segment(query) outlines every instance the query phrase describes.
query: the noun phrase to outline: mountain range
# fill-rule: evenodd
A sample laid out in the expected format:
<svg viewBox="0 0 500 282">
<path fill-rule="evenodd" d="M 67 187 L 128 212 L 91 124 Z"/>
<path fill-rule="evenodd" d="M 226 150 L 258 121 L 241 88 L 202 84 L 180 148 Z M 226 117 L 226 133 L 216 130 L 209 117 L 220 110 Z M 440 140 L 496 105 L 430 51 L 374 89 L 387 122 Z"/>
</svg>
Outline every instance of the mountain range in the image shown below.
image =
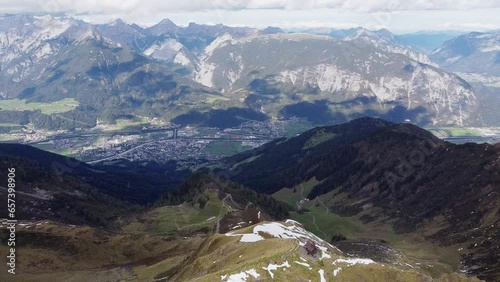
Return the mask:
<svg viewBox="0 0 500 282">
<path fill-rule="evenodd" d="M 365 115 L 385 118 L 397 122 L 408 120 L 418 125 L 470 125 L 488 123 L 480 114 L 477 95 L 468 83 L 456 75 L 439 69 L 423 54 L 403 43 L 387 30 L 371 31 L 361 28 L 346 32 L 343 38 L 308 34 L 286 33 L 277 28 L 259 29 L 219 25 L 209 26 L 192 23 L 185 27 L 180 27 L 167 20 L 147 28 L 117 20 L 108 24 L 95 25 L 71 18 L 46 16 L 2 15 L 0 32 L 1 94 L 3 100 L 0 122 L 53 130 L 95 127 L 98 120 L 113 124 L 117 119 L 146 118 L 158 118 L 183 124 L 203 124 L 216 110 L 233 125 L 246 119 L 284 118 L 292 116 L 307 118 L 314 123 L 340 123 Z M 41 110 L 34 104 L 49 108 L 52 103 L 62 103 L 63 107 L 56 110 Z M 228 124 L 217 124 L 219 128 Z"/>
<path fill-rule="evenodd" d="M 361 27 L 344 30 L 337 30 L 331 31 L 328 35 L 334 38 L 346 41 L 361 40 L 370 43 L 378 48 L 391 53 L 396 53 L 405 55 L 416 61 L 426 64 L 436 66 L 427 56 L 424 52 L 417 51 L 417 48 L 413 47 L 411 40 L 409 45 L 398 36 L 385 29 L 375 30 L 371 31 Z"/>
<path fill-rule="evenodd" d="M 248 106 L 276 117 L 277 113 L 296 115 L 307 114 L 302 108 L 313 107 L 315 114 L 308 119 L 316 118 L 320 123 L 329 120 L 344 122 L 356 116 L 369 115 L 380 115 L 392 120 L 402 121 L 409 119 L 418 124 L 442 123 L 461 124 L 475 119 L 476 98 L 470 86 L 458 77 L 440 70 L 432 66 L 420 63 L 400 54 L 385 52 L 364 41 L 340 41 L 327 37 L 299 34 L 273 34 L 271 35 L 255 35 L 239 39 L 231 36 L 220 37 L 207 47 L 196 76 L 197 81 L 209 87 L 219 89 L 224 96 L 244 100 Z M 282 50 L 294 50 L 288 52 Z"/>
<path fill-rule="evenodd" d="M 475 73 L 483 75 L 495 76 L 496 77 L 500 76 L 500 31 L 493 31 L 491 32 L 474 32 L 459 36 L 446 42 L 440 47 L 431 53 L 431 58 L 446 70 L 467 73 Z"/>
<path fill-rule="evenodd" d="M 401 34 L 393 34 L 389 32 L 389 35 L 396 44 L 408 47 L 416 51 L 424 54 L 428 54 L 440 47 L 447 41 L 461 35 L 465 34 L 467 32 L 449 30 L 437 31 L 423 31 Z M 355 28 L 344 29 L 322 28 L 298 29 L 292 31 L 295 32 L 299 32 L 330 36 L 334 38 L 342 40 L 346 38 L 351 37 L 361 30 L 366 30 L 362 27 L 357 27 Z M 385 28 L 378 30 L 371 30 L 372 33 L 378 33 L 381 35 L 388 32 Z"/>
</svg>

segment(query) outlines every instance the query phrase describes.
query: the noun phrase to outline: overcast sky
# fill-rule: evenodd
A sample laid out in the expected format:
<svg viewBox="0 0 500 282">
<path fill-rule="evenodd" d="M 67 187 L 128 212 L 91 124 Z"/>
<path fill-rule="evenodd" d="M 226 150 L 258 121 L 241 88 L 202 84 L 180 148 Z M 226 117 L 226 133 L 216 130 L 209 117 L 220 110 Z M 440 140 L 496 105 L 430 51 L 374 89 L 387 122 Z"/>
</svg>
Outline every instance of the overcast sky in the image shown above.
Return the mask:
<svg viewBox="0 0 500 282">
<path fill-rule="evenodd" d="M 289 0 L 217 0 L 213 1 L 199 0 L 90 0 L 86 1 L 74 0 L 0 0 L 0 12 L 9 13 L 63 13 L 81 18 L 88 21 L 102 23 L 118 18 L 143 25 L 151 25 L 165 18 L 169 18 L 179 25 L 185 25 L 191 22 L 211 24 L 221 23 L 229 25 L 264 27 L 271 25 L 289 29 L 307 27 L 324 27 L 345 28 L 362 26 L 373 29 L 386 28 L 398 33 L 422 30 L 484 30 L 500 28 L 500 0 L 342 0 Z"/>
</svg>

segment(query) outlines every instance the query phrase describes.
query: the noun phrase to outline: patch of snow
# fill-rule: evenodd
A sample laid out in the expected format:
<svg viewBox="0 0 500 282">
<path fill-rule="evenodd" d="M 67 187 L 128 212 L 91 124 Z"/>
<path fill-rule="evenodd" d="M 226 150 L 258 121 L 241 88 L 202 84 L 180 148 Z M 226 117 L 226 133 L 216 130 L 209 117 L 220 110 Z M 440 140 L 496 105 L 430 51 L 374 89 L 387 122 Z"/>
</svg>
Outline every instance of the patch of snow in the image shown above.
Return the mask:
<svg viewBox="0 0 500 282">
<path fill-rule="evenodd" d="M 231 232 L 225 234 L 228 236 L 242 236 L 241 242 L 255 242 L 265 239 L 260 235 L 260 232 L 265 233 L 275 238 L 286 239 L 294 239 L 299 241 L 299 245 L 304 246 L 307 241 L 314 241 L 319 249 L 322 251 L 321 259 L 330 258 L 332 257 L 328 253 L 328 249 L 334 249 L 340 252 L 337 248 L 326 242 L 312 233 L 306 230 L 295 221 L 291 220 L 287 220 L 285 224 L 278 222 L 273 222 L 263 223 L 255 226 L 252 233 L 246 234 L 235 234 Z"/>
<path fill-rule="evenodd" d="M 296 221 L 291 219 L 287 219 L 285 222 L 285 223 L 290 224 L 294 224 L 295 225 L 300 224 L 300 223 Z"/>
<path fill-rule="evenodd" d="M 283 267 L 289 268 L 291 267 L 287 260 L 281 265 L 269 264 L 267 268 L 263 267 L 264 270 L 267 270 L 271 277 L 272 278 L 274 278 L 274 273 L 271 271 L 277 270 L 279 268 L 285 268 Z"/>
<path fill-rule="evenodd" d="M 322 246 L 317 246 L 319 250 L 320 249 L 322 253 L 320 259 L 330 259 L 331 257 L 332 256 L 328 254 L 327 249 L 327 248 Z"/>
<path fill-rule="evenodd" d="M 265 239 L 261 236 L 257 234 L 243 234 L 243 235 L 240 240 L 240 242 L 257 242 Z"/>
<path fill-rule="evenodd" d="M 211 217 L 204 221 L 207 222 L 211 221 L 217 218 L 214 216 Z"/>
<path fill-rule="evenodd" d="M 245 272 L 249 273 L 248 274 L 255 278 L 261 277 L 260 276 L 256 271 L 255 269 L 251 269 Z"/>
<path fill-rule="evenodd" d="M 293 262 L 306 267 L 310 270 L 312 269 L 309 264 L 297 261 L 295 261 Z"/>
<path fill-rule="evenodd" d="M 182 65 L 187 66 L 191 64 L 191 61 L 182 53 L 178 53 L 174 58 L 173 62 L 177 64 L 181 64 Z"/>
<path fill-rule="evenodd" d="M 254 233 L 263 232 L 268 234 L 276 238 L 289 239 L 311 239 L 311 234 L 306 234 L 310 232 L 305 230 L 294 225 L 290 226 L 287 226 L 281 223 L 275 222 L 270 222 L 272 223 L 267 223 L 259 225 L 254 228 Z"/>
<path fill-rule="evenodd" d="M 338 263 L 345 263 L 349 265 L 347 266 L 352 266 L 358 264 L 362 264 L 366 265 L 375 263 L 373 260 L 369 259 L 354 258 L 350 259 L 349 258 L 347 259 L 339 259 L 335 260 L 332 264 L 334 265 Z"/>
<path fill-rule="evenodd" d="M 411 264 L 405 263 L 405 265 L 411 267 L 409 268 L 414 268 Z"/>
<path fill-rule="evenodd" d="M 326 282 L 326 280 L 324 275 L 324 271 L 325 270 L 321 269 L 319 270 L 318 271 L 318 272 L 320 276 L 320 281 L 322 282 Z"/>
<path fill-rule="evenodd" d="M 229 277 L 226 275 L 222 275 L 221 277 L 221 281 L 234 282 L 245 282 L 249 276 L 253 276 L 251 277 L 256 278 L 260 277 L 260 274 L 257 273 L 255 269 L 249 269 L 251 270 L 244 271 L 240 273 L 231 275 Z M 226 279 L 227 277 L 227 281 Z"/>
<path fill-rule="evenodd" d="M 334 270 L 333 273 L 334 276 L 337 276 L 342 269 L 343 268 L 338 268 Z"/>
</svg>

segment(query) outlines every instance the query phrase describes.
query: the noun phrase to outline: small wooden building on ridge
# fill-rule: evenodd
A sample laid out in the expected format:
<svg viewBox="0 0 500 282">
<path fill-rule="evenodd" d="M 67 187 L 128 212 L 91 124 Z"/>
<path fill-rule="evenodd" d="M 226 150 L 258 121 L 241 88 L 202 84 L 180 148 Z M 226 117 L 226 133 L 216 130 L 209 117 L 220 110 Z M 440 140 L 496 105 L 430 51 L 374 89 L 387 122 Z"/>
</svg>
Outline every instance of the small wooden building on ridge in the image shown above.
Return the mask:
<svg viewBox="0 0 500 282">
<path fill-rule="evenodd" d="M 313 241 L 309 240 L 304 246 L 305 251 L 306 249 L 307 254 L 314 257 L 316 254 L 318 249 Z"/>
</svg>

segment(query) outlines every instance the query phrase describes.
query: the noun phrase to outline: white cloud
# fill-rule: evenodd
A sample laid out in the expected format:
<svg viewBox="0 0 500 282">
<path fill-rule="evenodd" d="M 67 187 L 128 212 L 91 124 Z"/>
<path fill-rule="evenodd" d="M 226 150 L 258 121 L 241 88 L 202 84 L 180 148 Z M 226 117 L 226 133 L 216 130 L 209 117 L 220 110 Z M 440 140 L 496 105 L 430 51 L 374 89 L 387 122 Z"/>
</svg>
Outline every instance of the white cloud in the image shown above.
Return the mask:
<svg viewBox="0 0 500 282">
<path fill-rule="evenodd" d="M 63 12 L 75 14 L 83 13 L 96 14 L 110 14 L 133 13 L 141 15 L 149 15 L 164 12 L 198 11 L 219 9 L 226 10 L 257 9 L 272 9 L 295 10 L 331 8 L 361 12 L 379 12 L 413 10 L 460 10 L 486 8 L 500 8 L 500 0 L 418 0 L 414 1 L 400 0 L 313 0 L 306 1 L 302 0 L 215 0 L 211 1 L 201 0 L 185 0 L 181 1 L 175 0 L 93 0 L 84 1 L 76 0 L 19 0 L 15 1 L 9 0 L 0 0 L 0 10 L 7 12 Z"/>
<path fill-rule="evenodd" d="M 417 0 L 413 1 L 401 0 L 270 0 L 163 0 L 55 0 L 0 0 L 0 13 L 46 12 L 55 13 L 61 12 L 94 23 L 105 23 L 117 18 L 147 26 L 155 24 L 165 18 L 169 18 L 177 24 L 186 26 L 189 22 L 206 23 L 221 23 L 234 26 L 250 26 L 254 27 L 279 26 L 286 29 L 319 27 L 338 28 L 347 28 L 361 26 L 373 29 L 387 28 L 392 31 L 401 33 L 422 30 L 487 30 L 500 28 L 500 0 Z"/>
<path fill-rule="evenodd" d="M 278 26 L 285 29 L 304 28 L 327 28 L 344 29 L 355 28 L 361 25 L 357 23 L 339 22 L 335 22 L 321 21 L 311 20 L 313 21 L 287 21 L 271 23 L 270 26 Z M 259 27 L 264 27 L 269 25 L 260 25 Z"/>
<path fill-rule="evenodd" d="M 494 24 L 478 23 L 453 23 L 450 22 L 437 26 L 438 31 L 439 30 L 467 30 L 465 31 L 472 30 L 495 30 L 499 28 L 498 26 Z"/>
</svg>

